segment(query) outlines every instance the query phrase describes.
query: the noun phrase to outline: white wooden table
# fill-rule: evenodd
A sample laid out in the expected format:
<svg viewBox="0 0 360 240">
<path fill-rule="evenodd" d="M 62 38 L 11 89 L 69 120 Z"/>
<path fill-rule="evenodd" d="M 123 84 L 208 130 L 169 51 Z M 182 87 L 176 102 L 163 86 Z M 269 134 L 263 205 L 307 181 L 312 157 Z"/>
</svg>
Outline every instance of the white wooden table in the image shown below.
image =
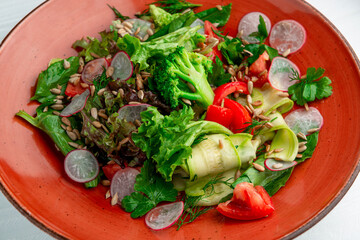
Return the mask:
<svg viewBox="0 0 360 240">
<path fill-rule="evenodd" d="M 321 240 L 360 239 L 359 231 L 360 223 L 360 180 L 359 176 L 348 192 L 338 205 L 323 219 L 317 224 L 309 230 L 297 238 L 297 240 L 306 240 L 310 239 L 315 240 Z M 360 0 L 309 0 L 307 1 L 321 12 L 336 26 L 349 42 L 359 57 L 360 55 Z M 17 239 L 31 240 L 54 239 L 45 233 L 30 222 L 17 211 L 0 192 L 0 240 Z M 43 0 L 0 0 L 0 41 L 2 41 L 9 31 L 29 12 L 43 2 Z M 191 1 L 196 3 L 196 0 Z"/>
</svg>

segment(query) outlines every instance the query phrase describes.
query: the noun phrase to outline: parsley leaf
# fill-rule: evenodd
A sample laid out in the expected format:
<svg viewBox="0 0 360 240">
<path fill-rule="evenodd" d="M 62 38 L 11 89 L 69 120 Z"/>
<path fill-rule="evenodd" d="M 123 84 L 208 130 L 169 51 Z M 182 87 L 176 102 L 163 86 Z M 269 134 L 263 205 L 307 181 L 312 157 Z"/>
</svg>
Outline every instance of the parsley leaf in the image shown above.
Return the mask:
<svg viewBox="0 0 360 240">
<path fill-rule="evenodd" d="M 258 32 L 254 32 L 249 35 L 250 36 L 254 37 L 262 44 L 263 44 L 268 36 L 268 32 L 267 31 L 265 22 L 262 16 L 260 15 L 259 14 L 259 19 Z"/>
<path fill-rule="evenodd" d="M 134 187 L 135 191 L 130 196 L 125 196 L 121 203 L 126 212 L 132 212 L 131 215 L 132 218 L 136 218 L 140 217 L 144 215 L 153 208 L 157 206 L 158 203 L 165 201 L 174 202 L 176 199 L 178 193 L 171 182 L 167 182 L 157 173 L 155 168 L 155 164 L 149 160 L 145 161 L 140 174 L 136 178 L 136 182 Z"/>
<path fill-rule="evenodd" d="M 299 82 L 289 87 L 288 92 L 291 96 L 291 99 L 301 106 L 308 102 L 311 102 L 317 99 L 322 99 L 328 97 L 332 94 L 332 90 L 331 81 L 328 77 L 323 76 L 325 69 L 321 68 L 316 69 L 312 67 L 307 69 L 307 73 L 305 78 L 301 79 L 296 71 L 293 71 L 293 75 L 292 80 L 295 81 L 299 81 Z"/>
<path fill-rule="evenodd" d="M 227 73 L 224 68 L 223 65 L 223 63 L 217 56 L 216 59 L 214 63 L 213 64 L 213 68 L 211 73 L 209 73 L 209 75 L 208 79 L 209 83 L 215 86 L 219 86 L 226 83 L 230 81 L 231 75 L 232 74 Z"/>
</svg>

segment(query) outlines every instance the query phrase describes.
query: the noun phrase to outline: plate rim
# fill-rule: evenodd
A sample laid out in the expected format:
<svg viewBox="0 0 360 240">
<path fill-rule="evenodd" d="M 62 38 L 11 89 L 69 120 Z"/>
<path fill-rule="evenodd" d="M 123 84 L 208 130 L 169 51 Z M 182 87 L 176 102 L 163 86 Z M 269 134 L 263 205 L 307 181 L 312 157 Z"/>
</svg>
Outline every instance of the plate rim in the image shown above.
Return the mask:
<svg viewBox="0 0 360 240">
<path fill-rule="evenodd" d="M 351 187 L 359 174 L 360 170 L 360 156 L 358 151 L 358 157 L 356 166 L 353 171 L 351 175 L 348 179 L 346 183 L 333 199 L 329 202 L 327 206 L 322 209 L 314 216 L 311 219 L 300 226 L 294 231 L 280 238 L 284 240 L 292 239 L 300 235 L 308 230 L 315 225 L 327 215 L 342 199 Z M 7 188 L 2 181 L 2 178 L 0 178 L 0 189 L 8 201 L 24 216 L 33 224 L 40 229 L 51 236 L 57 239 L 70 239 L 56 231 L 52 229 L 35 217 L 22 206 L 18 203 Z M 358 57 L 352 47 L 344 36 L 330 20 L 316 8 L 305 0 L 297 0 L 306 5 L 310 8 L 324 20 L 334 31 L 341 39 L 344 42 L 357 66 L 358 71 L 360 71 L 360 62 Z M 9 38 L 16 29 L 35 12 L 39 11 L 45 5 L 50 3 L 50 0 L 46 0 L 36 7 L 27 14 L 8 32 L 0 44 L 0 50 L 5 45 Z"/>
</svg>

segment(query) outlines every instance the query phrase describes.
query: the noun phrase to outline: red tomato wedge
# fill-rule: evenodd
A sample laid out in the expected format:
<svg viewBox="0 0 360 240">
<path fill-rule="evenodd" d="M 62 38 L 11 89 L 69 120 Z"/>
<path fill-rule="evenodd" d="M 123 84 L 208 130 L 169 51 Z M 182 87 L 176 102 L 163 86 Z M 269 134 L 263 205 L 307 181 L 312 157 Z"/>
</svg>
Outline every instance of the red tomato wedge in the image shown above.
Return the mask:
<svg viewBox="0 0 360 240">
<path fill-rule="evenodd" d="M 82 94 L 87 88 L 83 88 L 80 84 L 75 85 L 69 82 L 68 83 L 65 91 L 65 95 L 72 97 L 74 97 L 74 96 Z"/>
<path fill-rule="evenodd" d="M 215 34 L 213 30 L 217 31 L 218 29 L 210 22 L 206 20 L 204 23 L 204 32 L 207 37 L 207 39 L 210 38 L 215 38 L 221 40 L 221 38 Z M 223 57 L 221 53 L 218 49 L 216 45 L 211 52 L 206 55 L 208 57 L 214 62 L 216 58 L 216 55 L 223 63 Z"/>
<path fill-rule="evenodd" d="M 102 169 L 106 177 L 110 180 L 112 180 L 113 177 L 118 170 L 123 169 L 117 164 L 108 164 L 104 166 L 103 165 Z"/>
<path fill-rule="evenodd" d="M 230 125 L 233 120 L 233 111 L 230 109 L 215 105 L 210 105 L 207 110 L 206 116 L 205 120 L 219 123 L 220 124 L 227 128 L 229 128 Z"/>
<path fill-rule="evenodd" d="M 218 204 L 217 210 L 223 215 L 230 218 L 240 220 L 250 220 L 259 219 L 265 217 L 269 215 L 274 211 L 274 207 L 270 197 L 266 191 L 262 186 L 256 186 L 254 187 L 252 183 L 242 182 L 237 185 L 234 190 L 234 194 L 231 200 L 226 202 Z"/>
<path fill-rule="evenodd" d="M 215 89 L 214 94 L 215 94 L 213 104 L 215 105 L 219 105 L 221 104 L 223 99 L 227 97 L 229 95 L 235 92 L 239 92 L 243 94 L 249 94 L 249 92 L 247 86 L 248 85 L 243 82 L 231 82 L 222 85 Z"/>
<path fill-rule="evenodd" d="M 268 70 L 268 65 L 270 58 L 267 52 L 265 50 L 265 52 L 261 54 L 257 60 L 250 65 L 249 69 L 250 75 L 258 77 L 258 80 L 254 82 L 254 87 L 256 87 L 261 88 L 268 80 L 267 75 L 268 75 L 266 71 L 266 73 L 259 76 L 259 74 L 264 73 L 265 70 Z"/>
</svg>

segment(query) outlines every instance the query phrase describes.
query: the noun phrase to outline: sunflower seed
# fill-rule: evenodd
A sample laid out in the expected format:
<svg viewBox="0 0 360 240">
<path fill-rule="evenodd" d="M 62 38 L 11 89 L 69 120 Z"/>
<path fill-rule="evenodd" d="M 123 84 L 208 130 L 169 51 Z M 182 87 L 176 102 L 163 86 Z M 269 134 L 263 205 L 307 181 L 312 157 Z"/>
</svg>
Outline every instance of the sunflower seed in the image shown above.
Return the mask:
<svg viewBox="0 0 360 240">
<path fill-rule="evenodd" d="M 92 117 L 95 119 L 98 119 L 98 113 L 97 108 L 93 107 L 94 108 L 91 108 L 90 112 Z"/>
<path fill-rule="evenodd" d="M 105 199 L 107 199 L 111 197 L 111 195 L 110 190 L 108 190 L 105 195 Z"/>
<path fill-rule="evenodd" d="M 223 10 L 221 5 L 216 5 L 216 8 L 220 11 L 222 11 Z"/>
<path fill-rule="evenodd" d="M 253 112 L 247 104 L 245 107 L 251 115 Z"/>
<path fill-rule="evenodd" d="M 88 88 L 90 86 L 86 83 L 81 82 L 80 84 L 82 88 Z"/>
<path fill-rule="evenodd" d="M 62 128 L 66 131 L 67 130 L 67 126 L 63 124 L 60 125 L 61 127 Z"/>
<path fill-rule="evenodd" d="M 94 96 L 95 92 L 96 89 L 94 85 L 91 85 L 90 88 L 91 96 Z"/>
<path fill-rule="evenodd" d="M 268 143 L 266 146 L 266 152 L 269 152 L 270 151 L 270 147 L 271 147 Z"/>
<path fill-rule="evenodd" d="M 60 110 L 64 109 L 64 105 L 60 104 L 53 104 L 55 105 L 51 105 L 51 108 L 55 110 Z"/>
<path fill-rule="evenodd" d="M 253 111 L 253 118 L 257 117 L 257 116 L 261 115 L 263 110 L 259 108 L 255 109 Z"/>
<path fill-rule="evenodd" d="M 188 99 L 182 98 L 182 100 L 185 104 L 192 105 L 191 101 Z"/>
<path fill-rule="evenodd" d="M 137 95 L 141 101 L 142 99 L 143 101 L 144 95 L 144 91 L 143 90 L 139 90 L 137 94 Z"/>
<path fill-rule="evenodd" d="M 263 91 L 271 87 L 271 85 L 267 82 L 262 86 L 261 90 Z"/>
<path fill-rule="evenodd" d="M 140 32 L 141 28 L 139 26 L 134 33 L 134 35 L 136 35 Z"/>
<path fill-rule="evenodd" d="M 93 121 L 92 124 L 97 128 L 101 128 L 101 123 L 98 121 Z"/>
<path fill-rule="evenodd" d="M 109 180 L 103 179 L 105 180 L 101 180 L 101 184 L 104 186 L 110 186 L 111 182 Z"/>
<path fill-rule="evenodd" d="M 67 126 L 66 129 L 68 131 L 72 131 L 73 130 L 71 126 Z"/>
<path fill-rule="evenodd" d="M 70 77 L 69 80 L 69 82 L 75 85 L 77 85 L 80 81 L 80 76 L 73 76 L 75 77 Z"/>
<path fill-rule="evenodd" d="M 235 72 L 234 68 L 230 67 L 228 69 L 228 73 L 232 75 L 233 76 L 235 76 L 236 72 Z"/>
<path fill-rule="evenodd" d="M 108 78 L 112 76 L 114 72 L 114 67 L 110 66 L 111 67 L 108 67 L 106 71 L 106 75 Z"/>
<path fill-rule="evenodd" d="M 48 110 L 48 106 L 45 106 L 43 110 L 43 112 L 47 112 Z"/>
<path fill-rule="evenodd" d="M 137 105 L 142 104 L 142 103 L 134 101 L 132 101 L 128 103 L 130 104 L 128 105 Z"/>
<path fill-rule="evenodd" d="M 274 149 L 269 151 L 265 154 L 269 156 L 270 155 L 273 153 L 274 153 Z"/>
<path fill-rule="evenodd" d="M 101 56 L 93 52 L 90 52 L 90 55 L 95 58 L 97 59 L 102 57 Z"/>
<path fill-rule="evenodd" d="M 70 68 L 70 64 L 65 58 L 63 64 L 64 69 L 69 69 Z"/>
<path fill-rule="evenodd" d="M 62 117 L 61 120 L 65 125 L 70 126 L 71 126 L 71 124 L 70 120 L 66 117 Z"/>
<path fill-rule="evenodd" d="M 238 171 L 235 173 L 235 179 L 239 178 L 241 175 L 241 174 L 240 170 L 236 170 Z"/>
<path fill-rule="evenodd" d="M 108 119 L 108 116 L 104 113 L 99 111 L 98 114 L 98 116 L 104 119 Z"/>
<path fill-rule="evenodd" d="M 305 145 L 306 145 L 307 142 L 305 141 L 303 142 L 299 142 L 298 146 L 299 148 Z"/>
<path fill-rule="evenodd" d="M 264 172 L 265 170 L 266 169 L 262 166 L 256 163 L 251 164 L 253 165 L 255 169 L 261 172 Z"/>
<path fill-rule="evenodd" d="M 297 153 L 296 158 L 302 158 L 302 154 L 298 154 Z"/>
<path fill-rule="evenodd" d="M 142 40 L 145 41 L 149 38 L 149 34 L 146 34 L 143 38 Z"/>
<path fill-rule="evenodd" d="M 258 77 L 259 75 L 259 77 L 264 75 L 267 74 L 268 70 L 266 69 L 264 70 L 260 73 L 259 73 Z"/>
<path fill-rule="evenodd" d="M 103 89 L 100 89 L 97 93 L 98 96 L 102 96 L 104 93 L 106 89 L 105 88 L 101 88 Z"/>
<path fill-rule="evenodd" d="M 118 92 L 113 90 L 112 93 L 115 97 L 116 96 L 118 95 Z"/>
<path fill-rule="evenodd" d="M 304 106 L 306 111 L 309 111 L 309 107 L 307 103 L 305 103 Z"/>
<path fill-rule="evenodd" d="M 81 139 L 81 137 L 80 133 L 78 129 L 73 129 L 73 132 L 76 134 L 77 138 L 77 139 Z"/>
<path fill-rule="evenodd" d="M 243 74 L 242 71 L 238 71 L 237 76 L 238 79 L 242 79 L 243 78 Z"/>
<path fill-rule="evenodd" d="M 261 106 L 263 104 L 261 100 L 257 100 L 251 104 L 254 106 Z"/>
<path fill-rule="evenodd" d="M 51 90 L 50 88 L 50 92 L 53 94 L 54 94 L 58 95 L 61 94 L 61 90 L 57 88 L 52 88 Z"/>
<path fill-rule="evenodd" d="M 311 128 L 313 129 L 310 129 L 306 132 L 309 134 L 316 132 L 320 130 L 320 128 Z"/>
<path fill-rule="evenodd" d="M 247 85 L 249 93 L 250 94 L 252 94 L 253 90 L 253 82 L 252 81 L 248 81 Z"/>
<path fill-rule="evenodd" d="M 66 131 L 67 134 L 71 140 L 76 141 L 77 139 L 77 137 L 75 133 L 70 131 Z"/>
<path fill-rule="evenodd" d="M 250 68 L 246 67 L 244 72 L 246 76 L 247 74 L 248 76 L 249 70 L 249 69 Z"/>
<path fill-rule="evenodd" d="M 251 52 L 245 49 L 243 50 L 245 54 L 246 52 L 249 56 L 250 57 L 254 56 L 253 55 Z"/>
<path fill-rule="evenodd" d="M 52 114 L 58 116 L 60 115 L 60 112 L 56 111 L 53 111 Z"/>
<path fill-rule="evenodd" d="M 296 134 L 298 135 L 297 136 L 302 139 L 305 140 L 307 140 L 307 138 L 305 134 L 301 132 L 300 132 Z"/>
<path fill-rule="evenodd" d="M 247 40 L 243 39 L 242 38 L 242 42 L 245 46 L 246 45 L 250 44 Z"/>
<path fill-rule="evenodd" d="M 282 56 L 285 57 L 286 57 L 290 54 L 291 50 L 289 47 L 288 49 L 283 52 Z"/>
<path fill-rule="evenodd" d="M 268 121 L 272 120 L 268 117 L 261 114 L 257 116 L 259 117 L 259 118 L 266 121 Z"/>
<path fill-rule="evenodd" d="M 265 127 L 269 128 L 269 129 L 273 127 L 273 124 L 269 122 L 267 122 L 266 124 L 265 122 Z"/>
<path fill-rule="evenodd" d="M 123 26 L 128 28 L 131 29 L 133 28 L 133 25 L 131 23 L 127 22 L 123 22 Z"/>
<path fill-rule="evenodd" d="M 283 164 L 281 163 L 276 163 L 272 165 L 272 168 L 277 169 L 279 169 L 283 167 Z"/>
<path fill-rule="evenodd" d="M 78 73 L 82 73 L 84 66 L 85 65 L 83 57 L 80 57 L 79 60 L 79 64 Z"/>
<path fill-rule="evenodd" d="M 123 37 L 128 34 L 130 34 L 123 29 L 120 29 L 118 32 L 119 35 L 120 33 L 121 37 Z"/>
<path fill-rule="evenodd" d="M 80 145 L 74 142 L 68 142 L 68 145 L 72 146 L 70 147 L 78 148 Z"/>
<path fill-rule="evenodd" d="M 302 79 L 306 79 L 307 77 L 306 73 L 305 75 L 303 75 L 299 78 Z"/>
<path fill-rule="evenodd" d="M 118 202 L 118 193 L 114 193 L 116 194 L 112 197 L 111 201 L 111 205 L 113 206 L 117 204 Z"/>
<path fill-rule="evenodd" d="M 246 96 L 247 104 L 250 105 L 252 104 L 252 98 L 250 94 Z"/>
<path fill-rule="evenodd" d="M 277 96 L 282 97 L 289 97 L 289 94 L 286 92 L 279 91 L 278 93 L 277 91 Z"/>
<path fill-rule="evenodd" d="M 138 72 L 136 75 L 136 82 L 137 90 L 143 89 L 144 88 L 143 81 L 143 80 L 140 74 Z"/>
<path fill-rule="evenodd" d="M 106 132 L 109 133 L 111 133 L 109 131 L 104 124 L 101 124 L 102 129 Z"/>
<path fill-rule="evenodd" d="M 274 152 L 277 153 L 281 152 L 285 149 L 283 148 L 277 148 L 279 149 L 274 149 Z"/>
<path fill-rule="evenodd" d="M 237 38 L 241 38 L 243 34 L 243 29 L 241 29 L 237 34 L 236 36 Z"/>
<path fill-rule="evenodd" d="M 307 148 L 305 145 L 300 147 L 299 147 L 298 151 L 299 153 L 304 152 Z"/>
</svg>

